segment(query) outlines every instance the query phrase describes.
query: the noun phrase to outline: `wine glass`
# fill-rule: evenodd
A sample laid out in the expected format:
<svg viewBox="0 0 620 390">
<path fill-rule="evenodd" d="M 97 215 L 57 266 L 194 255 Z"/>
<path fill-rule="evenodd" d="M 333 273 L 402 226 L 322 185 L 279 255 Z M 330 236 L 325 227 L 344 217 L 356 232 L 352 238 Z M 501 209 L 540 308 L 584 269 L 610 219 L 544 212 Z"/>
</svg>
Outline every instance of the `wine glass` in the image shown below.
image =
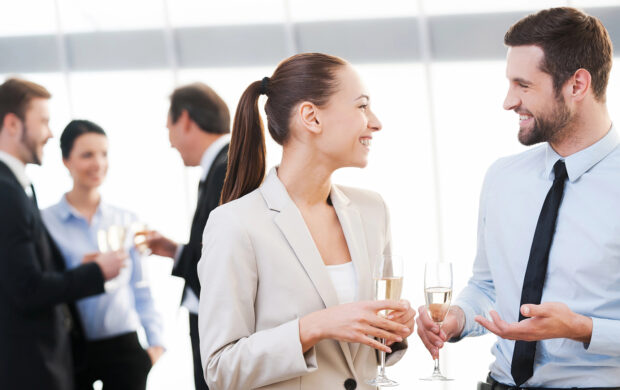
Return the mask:
<svg viewBox="0 0 620 390">
<path fill-rule="evenodd" d="M 452 264 L 448 262 L 429 262 L 425 264 L 424 285 L 425 292 L 426 308 L 432 320 L 437 324 L 440 330 L 443 322 L 448 312 L 451 302 L 453 281 L 452 272 Z M 434 370 L 431 376 L 426 378 L 421 378 L 422 380 L 437 381 L 450 381 L 451 379 L 446 377 L 441 373 L 439 363 L 439 358 L 434 359 Z"/>
<path fill-rule="evenodd" d="M 399 300 L 402 292 L 403 276 L 403 262 L 401 257 L 393 255 L 383 255 L 375 264 L 373 270 L 373 277 L 376 285 L 375 296 L 376 300 Z M 398 382 L 392 380 L 386 377 L 385 372 L 385 363 L 386 353 L 383 351 L 379 351 L 380 355 L 380 373 L 373 379 L 366 381 L 367 384 L 374 386 L 393 387 L 398 386 Z M 382 314 L 388 316 L 388 310 L 384 310 Z M 384 345 L 386 340 L 382 337 L 381 341 Z"/>
<path fill-rule="evenodd" d="M 127 247 L 127 233 L 128 229 L 126 224 L 127 216 L 123 215 L 115 219 L 115 223 L 111 224 L 104 228 L 100 228 L 97 233 L 97 240 L 98 248 L 101 253 L 123 250 Z M 105 282 L 105 290 L 108 291 L 113 290 L 119 287 L 121 282 L 120 280 L 129 270 L 124 266 L 120 271 L 118 276 Z M 118 218 L 121 221 L 116 221 Z"/>
</svg>

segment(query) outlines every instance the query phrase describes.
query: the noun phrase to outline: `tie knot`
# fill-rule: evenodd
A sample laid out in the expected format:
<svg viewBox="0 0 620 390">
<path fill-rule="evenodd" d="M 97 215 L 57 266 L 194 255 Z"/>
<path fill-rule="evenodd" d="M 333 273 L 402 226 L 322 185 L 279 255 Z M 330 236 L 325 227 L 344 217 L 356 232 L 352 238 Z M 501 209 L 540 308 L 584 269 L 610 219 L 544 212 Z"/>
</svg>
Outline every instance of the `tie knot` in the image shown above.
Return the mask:
<svg viewBox="0 0 620 390">
<path fill-rule="evenodd" d="M 554 165 L 553 169 L 555 177 L 554 181 L 560 180 L 563 181 L 568 177 L 565 162 L 562 160 L 558 160 Z"/>
</svg>

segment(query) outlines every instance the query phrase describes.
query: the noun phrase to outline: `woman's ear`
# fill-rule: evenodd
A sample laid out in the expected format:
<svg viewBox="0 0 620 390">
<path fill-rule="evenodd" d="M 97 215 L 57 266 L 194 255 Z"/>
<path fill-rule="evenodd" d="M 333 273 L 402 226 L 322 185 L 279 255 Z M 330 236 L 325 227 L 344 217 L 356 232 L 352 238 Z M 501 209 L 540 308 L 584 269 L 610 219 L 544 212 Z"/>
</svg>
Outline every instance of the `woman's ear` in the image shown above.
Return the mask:
<svg viewBox="0 0 620 390">
<path fill-rule="evenodd" d="M 315 134 L 319 134 L 322 132 L 322 128 L 320 122 L 318 118 L 318 108 L 312 103 L 306 101 L 299 104 L 297 112 L 298 112 L 298 117 L 304 129 L 310 132 Z"/>
</svg>

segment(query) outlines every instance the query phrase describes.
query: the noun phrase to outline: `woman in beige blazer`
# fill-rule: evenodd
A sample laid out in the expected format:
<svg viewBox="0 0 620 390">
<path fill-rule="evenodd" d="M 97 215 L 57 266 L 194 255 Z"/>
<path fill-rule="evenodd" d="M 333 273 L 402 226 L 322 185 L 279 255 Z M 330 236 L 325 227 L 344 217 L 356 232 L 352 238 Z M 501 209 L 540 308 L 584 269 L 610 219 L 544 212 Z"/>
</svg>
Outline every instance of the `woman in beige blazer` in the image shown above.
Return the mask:
<svg viewBox="0 0 620 390">
<path fill-rule="evenodd" d="M 330 184 L 332 171 L 345 166 L 365 167 L 373 133 L 381 129 L 381 124 L 370 109 L 368 96 L 358 76 L 348 63 L 337 57 L 313 53 L 293 56 L 280 64 L 271 77 L 252 83 L 242 95 L 237 109 L 230 148 L 228 172 L 222 195 L 222 205 L 211 213 L 203 237 L 203 251 L 198 270 L 201 286 L 199 317 L 201 352 L 205 377 L 211 390 L 252 389 L 371 389 L 364 381 L 375 377 L 377 369 L 377 349 L 388 352 L 388 365 L 398 361 L 406 349 L 406 339 L 413 331 L 415 312 L 406 301 L 374 301 L 373 264 L 385 253 L 390 253 L 390 230 L 388 213 L 381 197 L 377 193 Z M 257 104 L 260 94 L 268 95 L 265 106 L 270 134 L 283 148 L 282 162 L 265 177 L 265 139 Z M 380 316 L 378 312 L 385 309 L 395 310 L 388 319 Z M 391 347 L 382 345 L 376 338 L 385 338 Z"/>
</svg>

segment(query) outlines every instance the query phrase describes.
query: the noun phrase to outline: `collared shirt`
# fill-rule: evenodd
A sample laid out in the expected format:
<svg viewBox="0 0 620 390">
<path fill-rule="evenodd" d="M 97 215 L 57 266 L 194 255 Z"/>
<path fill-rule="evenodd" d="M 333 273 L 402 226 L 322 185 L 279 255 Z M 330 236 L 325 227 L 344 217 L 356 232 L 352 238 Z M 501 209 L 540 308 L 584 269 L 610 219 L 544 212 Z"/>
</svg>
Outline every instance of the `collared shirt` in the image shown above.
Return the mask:
<svg viewBox="0 0 620 390">
<path fill-rule="evenodd" d="M 18 181 L 28 195 L 28 196 L 32 196 L 31 186 L 31 182 L 26 173 L 25 164 L 21 161 L 15 157 L 3 151 L 0 151 L 0 161 L 4 162 L 9 168 L 16 177 Z"/>
<path fill-rule="evenodd" d="M 565 158 L 568 175 L 549 257 L 547 276 L 543 289 L 542 302 L 563 302 L 574 312 L 593 318 L 593 327 L 590 345 L 564 338 L 544 340 L 537 343 L 533 377 L 524 383 L 525 387 L 620 387 L 620 137 L 613 126 L 606 136 L 591 146 Z M 467 286 L 454 303 L 462 308 L 467 316 L 463 336 L 484 334 L 486 330 L 474 321 L 475 314 L 488 315 L 489 310 L 495 309 L 502 319 L 510 323 L 518 321 L 521 292 L 535 229 L 544 200 L 554 179 L 553 166 L 561 157 L 546 143 L 517 155 L 498 160 L 487 172 L 481 195 L 478 228 L 478 250 L 473 269 L 473 275 Z M 515 341 L 499 338 L 492 349 L 495 360 L 490 367 L 492 377 L 502 383 L 512 385 L 511 364 Z"/>
<path fill-rule="evenodd" d="M 201 181 L 205 180 L 215 159 L 220 152 L 230 141 L 230 134 L 224 134 L 214 141 L 205 151 L 201 159 L 200 165 L 202 169 Z M 182 306 L 186 307 L 190 313 L 198 314 L 199 303 L 199 299 L 190 287 L 186 285 L 184 300 L 183 298 Z M 185 245 L 179 245 L 175 254 L 175 263 L 178 261 Z"/>
<path fill-rule="evenodd" d="M 139 252 L 132 245 L 132 237 L 128 236 L 124 247 L 129 249 L 130 261 L 115 281 L 118 287 L 102 294 L 82 299 L 76 303 L 84 328 L 87 340 L 99 340 L 138 330 L 143 325 L 150 346 L 164 346 L 162 317 L 155 309 L 149 286 L 143 283 Z M 50 233 L 63 255 L 68 270 L 81 265 L 84 255 L 99 252 L 97 237 L 98 231 L 113 225 L 125 226 L 137 220 L 134 214 L 101 202 L 90 223 L 73 207 L 68 203 L 64 195 L 59 203 L 42 211 L 43 219 Z"/>
</svg>

